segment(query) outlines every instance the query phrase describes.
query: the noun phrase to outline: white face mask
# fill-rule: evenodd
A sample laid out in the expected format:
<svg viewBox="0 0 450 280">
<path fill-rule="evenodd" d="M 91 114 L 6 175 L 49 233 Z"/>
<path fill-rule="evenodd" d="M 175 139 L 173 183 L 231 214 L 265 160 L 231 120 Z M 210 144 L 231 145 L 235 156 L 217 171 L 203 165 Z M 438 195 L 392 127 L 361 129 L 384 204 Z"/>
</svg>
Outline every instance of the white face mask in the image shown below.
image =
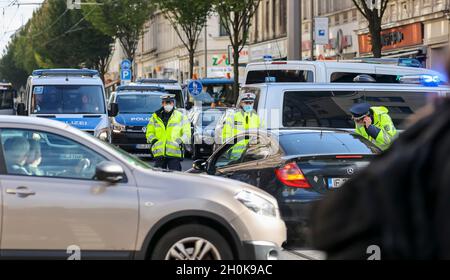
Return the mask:
<svg viewBox="0 0 450 280">
<path fill-rule="evenodd" d="M 172 105 L 164 105 L 164 110 L 167 112 L 169 112 L 173 110 L 174 106 Z"/>
</svg>

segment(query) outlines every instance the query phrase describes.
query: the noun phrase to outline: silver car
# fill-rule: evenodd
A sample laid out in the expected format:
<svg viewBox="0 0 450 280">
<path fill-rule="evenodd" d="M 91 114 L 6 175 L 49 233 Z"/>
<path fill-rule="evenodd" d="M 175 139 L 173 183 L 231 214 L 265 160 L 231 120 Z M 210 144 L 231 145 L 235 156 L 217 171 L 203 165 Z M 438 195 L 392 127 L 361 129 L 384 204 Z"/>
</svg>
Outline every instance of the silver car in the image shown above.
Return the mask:
<svg viewBox="0 0 450 280">
<path fill-rule="evenodd" d="M 286 239 L 286 227 L 280 216 L 276 200 L 268 194 L 252 186 L 227 179 L 162 171 L 153 169 L 145 163 L 108 144 L 63 123 L 40 118 L 5 116 L 0 116 L 0 203 L 0 254 L 1 258 L 128 259 L 204 260 L 237 259 L 277 259 L 282 245 Z"/>
</svg>

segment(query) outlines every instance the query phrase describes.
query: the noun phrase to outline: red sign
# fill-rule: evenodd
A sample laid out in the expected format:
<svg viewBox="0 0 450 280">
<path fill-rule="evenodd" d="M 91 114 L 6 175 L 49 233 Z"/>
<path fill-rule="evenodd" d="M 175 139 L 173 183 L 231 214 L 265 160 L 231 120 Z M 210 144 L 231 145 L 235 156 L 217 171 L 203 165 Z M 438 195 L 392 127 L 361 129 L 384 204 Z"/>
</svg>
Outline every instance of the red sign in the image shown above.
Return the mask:
<svg viewBox="0 0 450 280">
<path fill-rule="evenodd" d="M 423 30 L 421 22 L 412 24 L 384 30 L 381 32 L 382 38 L 382 51 L 390 50 L 419 45 L 423 43 Z M 360 54 L 369 53 L 372 51 L 371 38 L 370 34 L 359 35 L 359 46 Z"/>
</svg>

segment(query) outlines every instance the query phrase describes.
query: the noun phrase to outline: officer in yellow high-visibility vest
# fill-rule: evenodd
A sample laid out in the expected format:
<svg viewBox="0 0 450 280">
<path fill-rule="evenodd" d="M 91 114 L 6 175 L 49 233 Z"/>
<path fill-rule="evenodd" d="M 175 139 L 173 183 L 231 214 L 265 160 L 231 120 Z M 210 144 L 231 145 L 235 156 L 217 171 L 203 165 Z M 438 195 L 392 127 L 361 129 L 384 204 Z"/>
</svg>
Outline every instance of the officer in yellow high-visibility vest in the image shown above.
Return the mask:
<svg viewBox="0 0 450 280">
<path fill-rule="evenodd" d="M 222 132 L 222 142 L 224 143 L 238 134 L 247 132 L 253 130 L 260 129 L 262 126 L 260 118 L 254 109 L 256 95 L 252 93 L 244 93 L 241 98 L 240 105 L 240 110 L 233 114 L 228 117 L 225 122 Z M 231 153 L 232 158 L 239 159 L 242 154 L 245 150 L 249 141 L 244 139 L 236 143 L 233 147 Z"/>
<path fill-rule="evenodd" d="M 366 103 L 360 103 L 355 105 L 350 109 L 356 128 L 356 133 L 370 141 L 381 149 L 384 150 L 388 149 L 397 136 L 397 131 L 390 116 L 388 114 L 388 109 L 382 106 L 378 107 L 372 107 Z"/>
<path fill-rule="evenodd" d="M 151 149 L 155 162 L 155 167 L 158 168 L 180 171 L 182 170 L 181 163 L 184 151 L 183 144 L 189 144 L 191 137 L 191 126 L 187 116 L 175 109 L 175 95 L 165 95 L 160 98 L 162 98 L 162 107 L 152 115 L 147 127 L 146 134 L 147 142 L 151 145 Z"/>
</svg>

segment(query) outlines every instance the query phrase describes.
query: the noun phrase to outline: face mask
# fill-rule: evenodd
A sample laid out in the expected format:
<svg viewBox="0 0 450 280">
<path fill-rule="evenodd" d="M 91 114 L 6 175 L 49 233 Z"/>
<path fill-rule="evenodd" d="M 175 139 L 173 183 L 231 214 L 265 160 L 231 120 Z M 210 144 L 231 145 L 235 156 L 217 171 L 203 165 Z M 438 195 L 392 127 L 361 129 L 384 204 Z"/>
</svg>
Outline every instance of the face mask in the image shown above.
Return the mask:
<svg viewBox="0 0 450 280">
<path fill-rule="evenodd" d="M 172 105 L 164 105 L 164 109 L 167 113 L 168 112 L 172 111 L 174 106 Z"/>
<path fill-rule="evenodd" d="M 244 105 L 243 108 L 244 111 L 248 113 L 252 111 L 253 109 L 253 105 Z"/>
</svg>

